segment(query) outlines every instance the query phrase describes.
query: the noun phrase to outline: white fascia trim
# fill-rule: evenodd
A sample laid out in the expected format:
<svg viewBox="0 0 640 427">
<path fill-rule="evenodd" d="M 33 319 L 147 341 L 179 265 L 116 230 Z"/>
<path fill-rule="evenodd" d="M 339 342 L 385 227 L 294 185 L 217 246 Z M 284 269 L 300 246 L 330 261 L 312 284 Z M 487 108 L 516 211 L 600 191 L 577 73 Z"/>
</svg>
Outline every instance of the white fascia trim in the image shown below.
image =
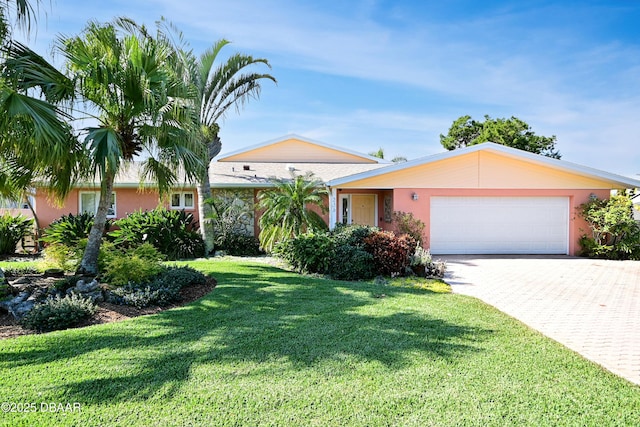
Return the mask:
<svg viewBox="0 0 640 427">
<path fill-rule="evenodd" d="M 350 182 L 377 176 L 439 161 L 479 151 L 490 151 L 499 152 L 507 155 L 511 157 L 524 159 L 532 162 L 549 166 L 558 169 L 578 174 L 583 176 L 611 181 L 615 184 L 627 188 L 640 188 L 640 181 L 619 175 L 580 165 L 562 160 L 552 158 L 490 142 L 483 143 L 460 149 L 445 152 L 416 159 L 410 161 L 336 179 L 328 182 L 327 185 L 332 186 L 341 185 Z"/>
<path fill-rule="evenodd" d="M 257 149 L 265 147 L 291 139 L 297 139 L 301 141 L 342 152 L 374 161 L 381 164 L 390 164 L 390 161 L 382 159 L 362 153 L 329 144 L 300 136 L 296 134 L 287 134 L 287 135 L 274 139 L 250 146 L 225 154 L 217 158 L 218 162 L 223 161 L 227 158 L 230 157 Z"/>
</svg>

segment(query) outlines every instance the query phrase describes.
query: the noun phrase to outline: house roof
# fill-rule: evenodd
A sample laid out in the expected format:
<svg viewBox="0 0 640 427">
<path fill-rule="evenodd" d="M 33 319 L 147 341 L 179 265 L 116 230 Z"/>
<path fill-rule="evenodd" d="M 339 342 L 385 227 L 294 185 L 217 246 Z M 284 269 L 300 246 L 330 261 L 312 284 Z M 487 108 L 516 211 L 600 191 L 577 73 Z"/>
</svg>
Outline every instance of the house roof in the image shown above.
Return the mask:
<svg viewBox="0 0 640 427">
<path fill-rule="evenodd" d="M 217 162 L 251 161 L 269 163 L 293 162 L 310 163 L 364 163 L 389 164 L 389 161 L 348 149 L 332 145 L 293 134 L 289 134 L 281 137 L 225 154 L 217 158 Z"/>
<path fill-rule="evenodd" d="M 114 188 L 157 188 L 157 183 L 149 180 L 141 180 L 142 174 L 142 162 L 125 163 L 120 169 L 114 180 Z M 100 181 L 98 177 L 93 181 L 85 181 L 74 184 L 74 187 L 79 188 L 93 188 L 100 187 Z M 196 185 L 194 184 L 189 184 L 183 171 L 179 171 L 177 181 L 176 188 L 181 188 L 187 186 L 191 187 Z"/>
<path fill-rule="evenodd" d="M 327 185 L 333 187 L 398 171 L 404 170 L 466 155 L 471 153 L 482 152 L 491 152 L 504 156 L 544 166 L 561 171 L 585 177 L 609 182 L 613 188 L 640 188 L 640 181 L 634 179 L 565 161 L 544 156 L 490 142 L 483 143 L 460 149 L 416 159 L 403 163 L 390 165 L 385 167 L 341 177 L 328 181 Z"/>
<path fill-rule="evenodd" d="M 315 177 L 325 182 L 348 175 L 371 171 L 386 166 L 385 164 L 373 163 L 305 163 L 301 162 L 293 163 L 250 162 L 213 162 L 210 169 L 211 188 L 248 187 L 267 187 L 272 186 L 271 178 L 284 179 L 291 178 L 291 174 L 302 175 L 309 172 L 313 173 Z"/>
</svg>

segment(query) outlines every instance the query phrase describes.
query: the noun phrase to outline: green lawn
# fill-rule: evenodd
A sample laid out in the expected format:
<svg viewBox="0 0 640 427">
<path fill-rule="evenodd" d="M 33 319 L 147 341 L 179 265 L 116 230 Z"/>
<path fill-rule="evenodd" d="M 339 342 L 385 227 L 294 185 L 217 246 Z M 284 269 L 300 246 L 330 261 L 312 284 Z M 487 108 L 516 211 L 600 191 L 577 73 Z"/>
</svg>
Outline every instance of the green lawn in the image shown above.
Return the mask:
<svg viewBox="0 0 640 427">
<path fill-rule="evenodd" d="M 13 426 L 94 425 L 149 426 L 218 425 L 383 426 L 540 425 L 607 426 L 640 424 L 640 388 L 615 376 L 477 300 L 463 296 L 401 286 L 342 282 L 305 277 L 264 265 L 220 260 L 190 264 L 214 275 L 220 284 L 210 295 L 185 307 L 123 322 L 0 341 L 0 402 L 36 403 L 38 413 L 0 413 L 0 423 Z M 80 412 L 41 412 L 41 402 L 81 404 Z"/>
</svg>

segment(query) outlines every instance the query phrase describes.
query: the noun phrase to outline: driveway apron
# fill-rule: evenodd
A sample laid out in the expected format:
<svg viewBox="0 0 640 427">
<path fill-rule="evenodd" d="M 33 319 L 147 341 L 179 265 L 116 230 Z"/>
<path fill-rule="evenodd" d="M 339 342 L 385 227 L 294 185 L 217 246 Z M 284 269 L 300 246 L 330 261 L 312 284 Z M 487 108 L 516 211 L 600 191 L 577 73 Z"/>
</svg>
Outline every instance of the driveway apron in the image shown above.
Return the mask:
<svg viewBox="0 0 640 427">
<path fill-rule="evenodd" d="M 476 297 L 606 368 L 636 384 L 640 384 L 640 261 L 618 261 L 596 260 L 563 256 L 486 256 L 457 255 L 442 257 L 447 263 L 446 281 L 452 286 L 453 292 Z"/>
</svg>

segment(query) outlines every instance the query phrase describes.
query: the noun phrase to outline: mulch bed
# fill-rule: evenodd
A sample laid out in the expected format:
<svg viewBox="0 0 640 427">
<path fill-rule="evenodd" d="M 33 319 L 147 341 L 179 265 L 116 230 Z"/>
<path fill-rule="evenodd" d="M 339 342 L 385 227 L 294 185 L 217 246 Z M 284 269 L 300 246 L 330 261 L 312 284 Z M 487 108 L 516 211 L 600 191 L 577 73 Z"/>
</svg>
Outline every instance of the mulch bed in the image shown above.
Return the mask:
<svg viewBox="0 0 640 427">
<path fill-rule="evenodd" d="M 120 305 L 104 302 L 97 304 L 98 309 L 95 315 L 85 323 L 79 327 L 125 320 L 131 318 L 160 312 L 169 309 L 185 305 L 202 297 L 211 292 L 217 284 L 216 280 L 211 277 L 207 277 L 207 281 L 204 285 L 185 287 L 180 292 L 182 300 L 178 303 L 163 307 L 156 306 L 139 309 L 132 306 Z M 2 312 L 0 315 L 0 339 L 10 338 L 22 335 L 33 334 L 37 332 L 22 328 L 10 314 Z"/>
</svg>

